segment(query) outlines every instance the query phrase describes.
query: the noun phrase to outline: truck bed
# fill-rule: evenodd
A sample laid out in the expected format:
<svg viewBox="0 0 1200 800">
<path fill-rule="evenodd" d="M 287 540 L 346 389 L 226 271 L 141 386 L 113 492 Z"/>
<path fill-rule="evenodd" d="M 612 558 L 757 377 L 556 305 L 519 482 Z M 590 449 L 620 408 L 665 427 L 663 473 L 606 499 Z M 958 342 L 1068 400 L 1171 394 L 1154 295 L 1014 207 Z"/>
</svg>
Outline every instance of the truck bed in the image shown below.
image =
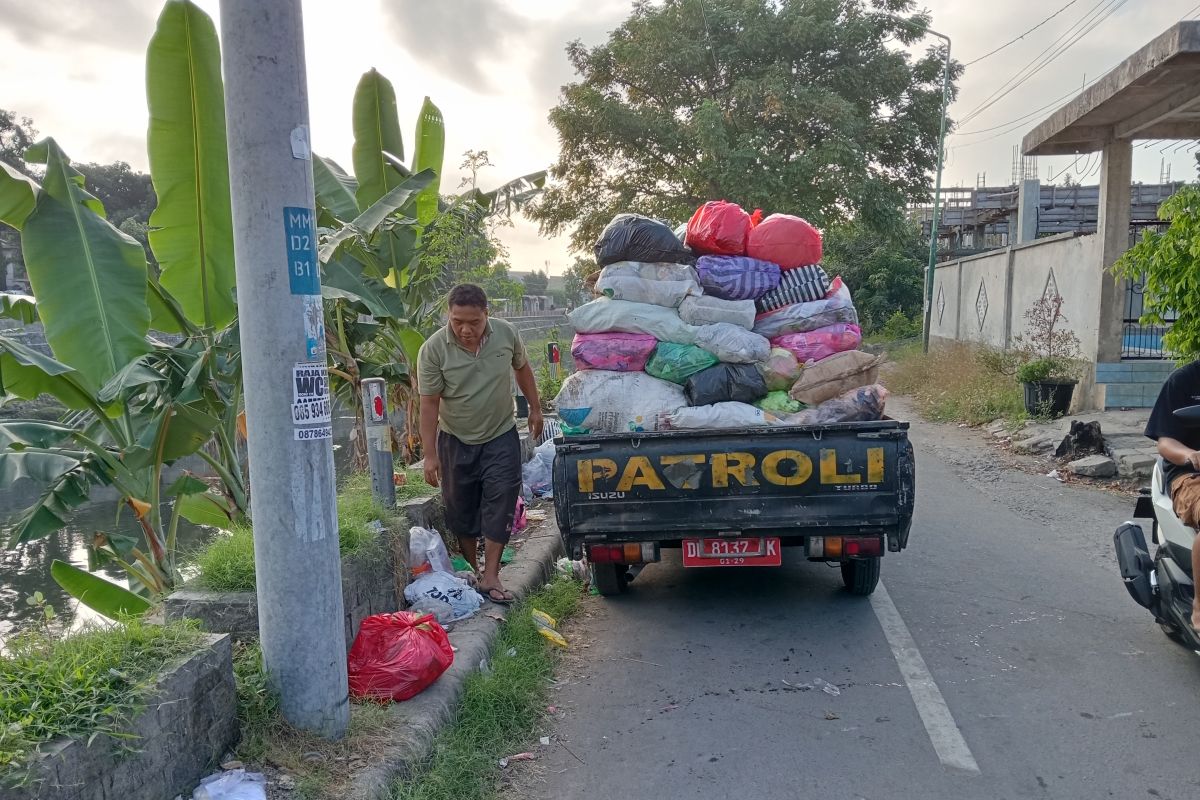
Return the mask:
<svg viewBox="0 0 1200 800">
<path fill-rule="evenodd" d="M 886 534 L 889 550 L 898 551 L 906 546 L 915 495 L 915 465 L 906 422 L 887 420 L 819 426 L 672 431 L 574 436 L 555 440 L 554 501 L 558 524 L 570 552 L 578 555 L 589 542 L 653 541 L 668 545 L 689 537 L 744 534 L 781 537 L 784 545 L 801 544 L 808 535 Z"/>
</svg>

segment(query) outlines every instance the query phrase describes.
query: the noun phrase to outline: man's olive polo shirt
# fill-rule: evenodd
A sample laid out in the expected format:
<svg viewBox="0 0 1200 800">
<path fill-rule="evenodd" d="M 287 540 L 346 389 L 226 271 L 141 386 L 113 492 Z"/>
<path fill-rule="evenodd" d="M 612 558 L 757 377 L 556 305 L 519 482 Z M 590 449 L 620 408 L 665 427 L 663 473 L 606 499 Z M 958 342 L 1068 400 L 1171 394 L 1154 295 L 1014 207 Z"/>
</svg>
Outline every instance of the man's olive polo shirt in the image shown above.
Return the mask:
<svg viewBox="0 0 1200 800">
<path fill-rule="evenodd" d="M 422 396 L 440 395 L 440 428 L 466 444 L 483 444 L 505 434 L 515 425 L 512 372 L 528 364 L 527 354 L 518 332 L 511 324 L 501 319 L 490 318 L 478 354 L 463 348 L 447 325 L 432 335 L 420 348 L 417 365 L 419 392 Z"/>
</svg>

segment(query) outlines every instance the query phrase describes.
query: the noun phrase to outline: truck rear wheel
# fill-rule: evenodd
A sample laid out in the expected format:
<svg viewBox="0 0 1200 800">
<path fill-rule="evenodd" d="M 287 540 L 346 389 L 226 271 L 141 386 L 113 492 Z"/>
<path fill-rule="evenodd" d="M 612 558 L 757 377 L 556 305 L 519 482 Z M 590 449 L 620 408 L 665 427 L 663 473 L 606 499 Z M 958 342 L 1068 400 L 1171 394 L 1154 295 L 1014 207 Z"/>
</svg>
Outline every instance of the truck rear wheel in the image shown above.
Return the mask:
<svg viewBox="0 0 1200 800">
<path fill-rule="evenodd" d="M 627 568 L 626 564 L 608 563 L 592 563 L 591 568 L 592 582 L 601 596 L 613 596 L 618 595 L 624 591 L 627 585 L 626 576 Z"/>
<path fill-rule="evenodd" d="M 845 586 L 852 594 L 860 596 L 868 596 L 873 593 L 880 579 L 881 557 L 876 557 L 850 560 L 841 563 L 841 572 Z"/>
</svg>

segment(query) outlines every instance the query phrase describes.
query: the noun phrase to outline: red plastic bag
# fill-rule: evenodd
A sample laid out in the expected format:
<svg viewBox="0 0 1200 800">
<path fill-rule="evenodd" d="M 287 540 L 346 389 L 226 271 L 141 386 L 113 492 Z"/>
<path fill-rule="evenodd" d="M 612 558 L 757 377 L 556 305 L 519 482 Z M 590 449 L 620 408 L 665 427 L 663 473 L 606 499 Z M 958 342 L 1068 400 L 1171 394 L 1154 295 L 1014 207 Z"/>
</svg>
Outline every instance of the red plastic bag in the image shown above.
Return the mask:
<svg viewBox="0 0 1200 800">
<path fill-rule="evenodd" d="M 816 228 L 802 218 L 785 214 L 772 214 L 752 229 L 748 235 L 747 254 L 751 257 L 775 263 L 785 270 L 816 264 L 822 260 L 822 238 Z"/>
<path fill-rule="evenodd" d="M 741 256 L 746 254 L 747 241 L 751 231 L 751 217 L 746 211 L 736 204 L 723 201 L 709 201 L 699 208 L 688 223 L 685 244 L 698 254 L 727 255 Z"/>
<path fill-rule="evenodd" d="M 363 620 L 348 657 L 349 687 L 352 696 L 382 701 L 390 700 L 403 701 L 413 697 L 435 682 L 452 663 L 454 656 L 446 631 L 434 619 L 433 615 L 402 612 L 373 615 Z"/>
</svg>

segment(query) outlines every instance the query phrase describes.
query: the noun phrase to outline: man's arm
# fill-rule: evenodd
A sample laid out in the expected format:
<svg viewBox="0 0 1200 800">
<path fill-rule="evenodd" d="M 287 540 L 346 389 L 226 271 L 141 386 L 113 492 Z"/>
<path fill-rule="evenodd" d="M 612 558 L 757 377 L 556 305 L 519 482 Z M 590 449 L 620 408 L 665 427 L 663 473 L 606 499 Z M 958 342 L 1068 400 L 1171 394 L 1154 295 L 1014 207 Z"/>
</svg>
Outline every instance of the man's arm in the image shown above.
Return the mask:
<svg viewBox="0 0 1200 800">
<path fill-rule="evenodd" d="M 514 370 L 516 381 L 522 394 L 529 401 L 529 415 L 528 420 L 530 436 L 534 439 L 538 439 L 542 433 L 544 421 L 534 373 L 527 359 L 522 366 Z"/>
<path fill-rule="evenodd" d="M 1200 452 L 1189 447 L 1176 439 L 1164 436 L 1158 439 L 1157 448 L 1159 455 L 1169 462 L 1178 466 L 1190 466 L 1200 472 Z"/>
<path fill-rule="evenodd" d="M 438 487 L 440 480 L 440 461 L 437 450 L 437 439 L 438 421 L 441 399 L 441 395 L 420 395 L 420 433 L 424 462 L 424 473 L 426 482 L 433 487 Z"/>
</svg>

